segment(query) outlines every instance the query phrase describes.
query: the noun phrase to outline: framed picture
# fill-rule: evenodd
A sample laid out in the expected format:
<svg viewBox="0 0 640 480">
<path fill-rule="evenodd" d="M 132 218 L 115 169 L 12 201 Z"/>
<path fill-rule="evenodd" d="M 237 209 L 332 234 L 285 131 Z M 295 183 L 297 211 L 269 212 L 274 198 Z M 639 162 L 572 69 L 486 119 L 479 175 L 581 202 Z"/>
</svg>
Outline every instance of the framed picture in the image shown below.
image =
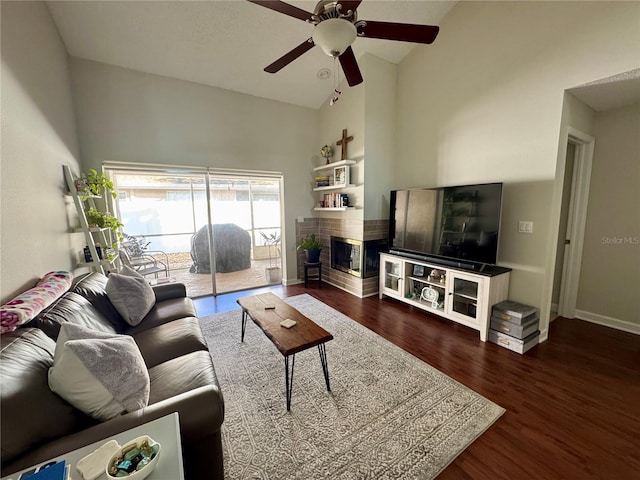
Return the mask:
<svg viewBox="0 0 640 480">
<path fill-rule="evenodd" d="M 424 276 L 424 272 L 425 270 L 424 266 L 420 265 L 414 265 L 413 268 L 413 275 L 421 277 Z"/>
<path fill-rule="evenodd" d="M 334 167 L 334 185 L 339 186 L 344 186 L 348 185 L 350 180 L 349 177 L 349 166 L 342 166 L 340 167 Z"/>
</svg>

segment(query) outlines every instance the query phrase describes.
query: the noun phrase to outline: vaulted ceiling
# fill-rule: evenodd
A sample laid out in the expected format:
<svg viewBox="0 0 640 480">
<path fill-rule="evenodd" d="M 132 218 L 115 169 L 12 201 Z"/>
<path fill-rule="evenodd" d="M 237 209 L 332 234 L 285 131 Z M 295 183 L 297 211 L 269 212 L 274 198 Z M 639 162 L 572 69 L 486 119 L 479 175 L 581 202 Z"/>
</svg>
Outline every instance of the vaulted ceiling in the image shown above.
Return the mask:
<svg viewBox="0 0 640 480">
<path fill-rule="evenodd" d="M 227 1 L 49 1 L 48 5 L 69 55 L 145 72 L 199 83 L 302 106 L 317 108 L 328 98 L 333 89 L 333 78 L 319 79 L 318 72 L 322 69 L 334 70 L 334 61 L 316 47 L 274 75 L 267 73 L 262 69 L 312 35 L 313 26 L 302 21 L 242 0 Z M 358 19 L 438 25 L 456 2 L 450 1 L 364 0 L 358 8 Z M 438 39 L 431 45 L 418 45 L 410 43 L 363 38 L 358 38 L 352 46 L 357 58 L 370 53 L 395 64 L 400 63 L 412 48 L 437 48 Z M 312 13 L 316 1 L 294 1 L 286 2 Z M 339 76 L 344 77 L 338 63 Z"/>
</svg>

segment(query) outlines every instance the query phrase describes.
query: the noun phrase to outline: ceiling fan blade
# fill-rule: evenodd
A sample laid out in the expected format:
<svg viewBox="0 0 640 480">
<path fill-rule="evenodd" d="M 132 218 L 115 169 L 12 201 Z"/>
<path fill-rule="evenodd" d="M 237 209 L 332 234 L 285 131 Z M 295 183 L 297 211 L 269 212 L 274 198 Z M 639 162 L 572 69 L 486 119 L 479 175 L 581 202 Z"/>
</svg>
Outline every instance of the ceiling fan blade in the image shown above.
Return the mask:
<svg viewBox="0 0 640 480">
<path fill-rule="evenodd" d="M 358 7 L 362 1 L 363 0 L 343 0 L 345 1 L 341 1 L 337 2 L 340 3 L 342 7 L 341 11 L 345 15 L 349 9 L 350 10 L 355 11 Z"/>
<path fill-rule="evenodd" d="M 364 82 L 354 54 L 350 45 L 339 57 L 339 60 L 346 78 L 349 86 L 354 86 Z"/>
<path fill-rule="evenodd" d="M 292 5 L 286 3 L 281 1 L 275 0 L 266 1 L 258 0 L 247 0 L 250 2 L 292 17 L 297 18 L 304 21 L 311 19 L 312 14 Z"/>
<path fill-rule="evenodd" d="M 388 22 L 366 21 L 366 25 L 358 30 L 365 37 L 419 43 L 430 44 L 434 41 L 439 31 L 439 26 L 409 24 L 405 24 Z"/>
<path fill-rule="evenodd" d="M 284 55 L 274 62 L 265 68 L 264 71 L 270 73 L 275 73 L 289 64 L 308 51 L 315 46 L 312 38 L 309 38 L 289 52 Z"/>
</svg>

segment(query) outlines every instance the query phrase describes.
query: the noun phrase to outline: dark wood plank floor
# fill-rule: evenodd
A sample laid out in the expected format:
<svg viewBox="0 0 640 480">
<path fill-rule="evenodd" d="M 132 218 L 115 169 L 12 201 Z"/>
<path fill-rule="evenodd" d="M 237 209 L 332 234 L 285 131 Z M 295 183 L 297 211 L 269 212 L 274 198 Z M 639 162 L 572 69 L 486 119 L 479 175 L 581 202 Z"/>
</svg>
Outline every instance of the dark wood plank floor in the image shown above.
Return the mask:
<svg viewBox="0 0 640 480">
<path fill-rule="evenodd" d="M 374 297 L 360 299 L 324 283 L 322 288 L 301 286 L 277 287 L 270 290 L 282 297 L 306 293 L 331 306 L 453 378 L 505 408 L 507 412 L 439 475 L 438 480 L 455 479 L 523 479 L 640 479 L 640 336 L 626 333 L 578 320 L 558 319 L 551 323 L 549 340 L 521 356 L 494 344 L 481 342 L 477 332 L 439 317 L 435 317 L 394 300 Z M 198 300 L 197 306 L 200 316 L 236 308 L 235 298 L 253 293 L 251 291 Z"/>
</svg>

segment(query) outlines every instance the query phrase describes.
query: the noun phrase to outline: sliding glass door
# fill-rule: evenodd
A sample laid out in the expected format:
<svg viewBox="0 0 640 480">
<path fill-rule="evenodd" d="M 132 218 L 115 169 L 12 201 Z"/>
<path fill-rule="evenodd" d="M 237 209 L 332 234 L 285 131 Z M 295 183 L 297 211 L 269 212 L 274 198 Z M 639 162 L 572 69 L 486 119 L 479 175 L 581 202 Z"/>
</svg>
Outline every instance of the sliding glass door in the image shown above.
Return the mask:
<svg viewBox="0 0 640 480">
<path fill-rule="evenodd" d="M 204 170 L 180 173 L 174 173 L 161 169 L 139 169 L 108 167 L 108 171 L 117 189 L 116 210 L 124 226 L 125 240 L 123 254 L 134 268 L 143 263 L 167 267 L 168 275 L 149 279 L 157 283 L 178 281 L 186 284 L 188 294 L 193 297 L 247 289 L 281 282 L 281 177 L 277 175 L 246 175 L 241 172 L 221 174 Z"/>
</svg>

